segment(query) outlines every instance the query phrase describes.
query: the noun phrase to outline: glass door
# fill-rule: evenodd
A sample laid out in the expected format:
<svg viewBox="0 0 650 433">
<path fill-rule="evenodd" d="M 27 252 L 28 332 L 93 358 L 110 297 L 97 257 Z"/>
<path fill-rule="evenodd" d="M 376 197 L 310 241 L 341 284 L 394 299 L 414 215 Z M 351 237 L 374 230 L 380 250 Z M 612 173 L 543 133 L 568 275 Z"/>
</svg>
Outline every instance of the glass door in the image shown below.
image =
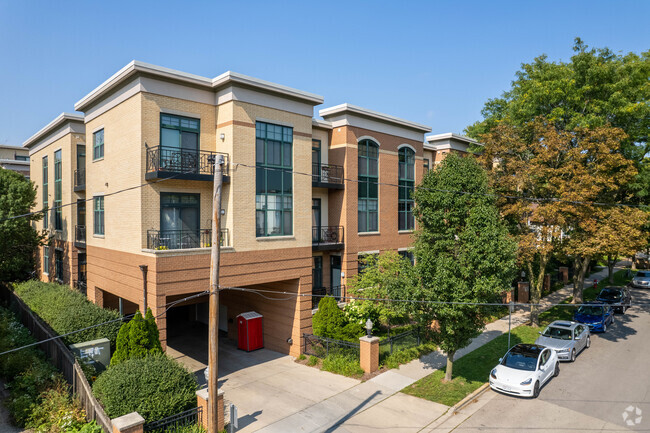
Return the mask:
<svg viewBox="0 0 650 433">
<path fill-rule="evenodd" d="M 320 182 L 321 153 L 321 141 L 313 139 L 312 142 L 312 169 L 313 181 Z"/>
<path fill-rule="evenodd" d="M 340 299 L 341 293 L 341 256 L 330 255 L 330 261 L 331 293 L 335 298 Z"/>
<path fill-rule="evenodd" d="M 319 243 L 321 240 L 321 199 L 312 199 L 312 218 L 313 240 L 314 243 Z"/>
<path fill-rule="evenodd" d="M 160 245 L 170 249 L 189 248 L 198 248 L 200 236 L 199 231 L 199 206 L 200 194 L 161 193 L 161 218 Z"/>
<path fill-rule="evenodd" d="M 323 267 L 322 256 L 313 256 L 312 281 L 312 308 L 316 308 L 319 302 L 322 297 L 326 292 L 323 288 Z"/>
</svg>

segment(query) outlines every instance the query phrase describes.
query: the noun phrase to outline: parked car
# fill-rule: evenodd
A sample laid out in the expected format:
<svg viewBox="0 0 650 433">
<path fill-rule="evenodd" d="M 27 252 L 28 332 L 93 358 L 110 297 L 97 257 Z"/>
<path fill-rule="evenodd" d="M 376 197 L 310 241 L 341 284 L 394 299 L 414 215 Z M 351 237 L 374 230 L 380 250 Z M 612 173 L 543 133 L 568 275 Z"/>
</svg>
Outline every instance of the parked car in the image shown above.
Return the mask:
<svg viewBox="0 0 650 433">
<path fill-rule="evenodd" d="M 646 288 L 650 288 L 650 271 L 638 271 L 636 275 L 632 278 L 631 285 L 632 287 L 641 289 Z"/>
<path fill-rule="evenodd" d="M 578 353 L 590 346 L 590 334 L 588 326 L 576 322 L 560 321 L 554 321 L 542 332 L 535 342 L 535 344 L 544 346 L 553 349 L 557 354 L 559 360 L 569 361 L 574 362 Z"/>
<path fill-rule="evenodd" d="M 608 305 L 604 305 L 600 302 L 590 301 L 579 307 L 577 311 L 575 312 L 573 317 L 574 321 L 587 325 L 589 328 L 590 332 L 607 332 L 607 327 L 614 323 L 614 316 L 613 309 Z"/>
<path fill-rule="evenodd" d="M 631 295 L 629 289 L 622 287 L 606 287 L 601 290 L 596 299 L 597 302 L 610 305 L 614 310 L 625 314 L 625 310 L 631 306 Z"/>
<path fill-rule="evenodd" d="M 550 378 L 559 375 L 559 361 L 556 353 L 551 349 L 536 344 L 517 344 L 508 351 L 504 357 L 499 360 L 499 364 L 491 371 L 489 379 L 490 386 L 493 390 L 512 395 L 537 398 L 541 388 Z"/>
</svg>

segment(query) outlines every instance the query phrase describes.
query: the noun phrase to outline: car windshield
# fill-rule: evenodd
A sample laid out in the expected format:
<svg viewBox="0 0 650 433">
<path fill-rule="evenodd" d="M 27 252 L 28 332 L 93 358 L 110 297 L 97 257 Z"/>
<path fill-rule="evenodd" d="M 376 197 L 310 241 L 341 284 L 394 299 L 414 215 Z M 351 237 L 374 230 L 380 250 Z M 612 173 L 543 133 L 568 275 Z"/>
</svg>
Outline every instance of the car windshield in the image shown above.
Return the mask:
<svg viewBox="0 0 650 433">
<path fill-rule="evenodd" d="M 641 271 L 637 272 L 636 277 L 650 277 L 650 272 L 646 272 Z"/>
<path fill-rule="evenodd" d="M 619 290 L 604 289 L 600 292 L 599 297 L 605 299 L 617 299 L 621 298 L 622 294 Z"/>
<path fill-rule="evenodd" d="M 514 352 L 510 351 L 503 359 L 502 364 L 507 367 L 520 370 L 535 371 L 537 363 L 537 354 L 522 352 Z"/>
<path fill-rule="evenodd" d="M 577 310 L 578 314 L 581 314 L 595 316 L 601 316 L 603 312 L 603 307 L 597 306 L 582 306 Z"/>
<path fill-rule="evenodd" d="M 558 339 L 567 340 L 572 340 L 572 333 L 570 329 L 549 326 L 545 330 L 542 335 L 546 337 L 554 338 Z"/>
</svg>

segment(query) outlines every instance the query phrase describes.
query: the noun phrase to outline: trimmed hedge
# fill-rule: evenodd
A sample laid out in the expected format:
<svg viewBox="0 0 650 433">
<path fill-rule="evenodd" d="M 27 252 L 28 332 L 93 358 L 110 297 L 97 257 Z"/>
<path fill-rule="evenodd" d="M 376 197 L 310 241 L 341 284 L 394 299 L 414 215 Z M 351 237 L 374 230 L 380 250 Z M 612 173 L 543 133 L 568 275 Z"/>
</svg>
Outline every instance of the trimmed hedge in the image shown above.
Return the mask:
<svg viewBox="0 0 650 433">
<path fill-rule="evenodd" d="M 74 291 L 67 286 L 54 283 L 48 283 L 32 280 L 22 283 L 14 284 L 13 290 L 25 303 L 29 308 L 51 327 L 54 331 L 60 335 L 83 328 L 119 318 L 119 312 L 112 310 L 104 309 L 91 302 L 82 293 Z M 114 350 L 121 321 L 111 323 L 83 331 L 64 338 L 64 342 L 68 345 L 107 337 L 110 341 L 112 350 Z"/>
<path fill-rule="evenodd" d="M 112 419 L 136 411 L 148 422 L 155 421 L 192 408 L 196 406 L 196 398 L 197 382 L 195 376 L 176 361 L 162 354 L 157 354 L 138 359 L 129 359 L 116 365 L 112 365 L 103 373 L 99 376 L 93 385 L 93 393 L 103 405 L 107 413 Z"/>
</svg>

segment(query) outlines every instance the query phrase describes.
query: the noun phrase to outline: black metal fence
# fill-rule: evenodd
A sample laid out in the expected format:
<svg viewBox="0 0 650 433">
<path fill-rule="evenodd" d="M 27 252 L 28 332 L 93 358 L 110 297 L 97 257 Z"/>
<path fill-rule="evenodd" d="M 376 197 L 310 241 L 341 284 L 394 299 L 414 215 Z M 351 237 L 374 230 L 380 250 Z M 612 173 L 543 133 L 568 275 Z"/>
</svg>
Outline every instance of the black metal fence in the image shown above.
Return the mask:
<svg viewBox="0 0 650 433">
<path fill-rule="evenodd" d="M 207 248 L 211 246 L 212 238 L 212 234 L 211 229 L 202 229 L 198 230 L 147 230 L 147 249 L 166 250 L 196 248 Z M 230 242 L 228 229 L 221 229 L 221 247 L 230 246 Z"/>
<path fill-rule="evenodd" d="M 143 428 L 144 432 L 161 433 L 173 433 L 185 430 L 188 426 L 200 424 L 202 423 L 202 407 L 197 407 L 188 410 L 157 421 L 145 424 Z"/>
<path fill-rule="evenodd" d="M 384 339 L 381 339 L 379 345 L 379 352 L 380 360 L 383 356 L 387 356 L 397 351 L 411 348 L 419 346 L 421 343 L 420 328 L 415 328 L 393 336 L 389 336 Z"/>
<path fill-rule="evenodd" d="M 328 164 L 312 163 L 312 174 L 313 182 L 320 183 L 343 184 L 344 180 L 344 175 L 343 167 L 336 165 Z"/>
<path fill-rule="evenodd" d="M 310 334 L 303 334 L 304 340 L 304 353 L 307 355 L 312 355 L 323 359 L 329 355 L 346 355 L 358 357 L 360 356 L 360 346 L 358 342 L 351 342 L 340 340 L 331 339 Z"/>
<path fill-rule="evenodd" d="M 158 146 L 147 149 L 147 160 L 146 173 L 162 171 L 177 173 L 195 174 L 214 175 L 214 158 L 220 155 L 224 157 L 224 163 L 223 167 L 224 173 L 228 174 L 228 155 L 224 153 L 199 150 L 184 149 L 173 147 L 161 146 Z"/>
<path fill-rule="evenodd" d="M 86 241 L 86 226 L 84 225 L 75 225 L 75 243 L 78 244 L 85 245 Z"/>
<path fill-rule="evenodd" d="M 320 226 L 316 227 L 312 227 L 312 240 L 313 244 L 317 245 L 328 244 L 342 244 L 344 241 L 344 228 L 341 226 Z"/>
</svg>

